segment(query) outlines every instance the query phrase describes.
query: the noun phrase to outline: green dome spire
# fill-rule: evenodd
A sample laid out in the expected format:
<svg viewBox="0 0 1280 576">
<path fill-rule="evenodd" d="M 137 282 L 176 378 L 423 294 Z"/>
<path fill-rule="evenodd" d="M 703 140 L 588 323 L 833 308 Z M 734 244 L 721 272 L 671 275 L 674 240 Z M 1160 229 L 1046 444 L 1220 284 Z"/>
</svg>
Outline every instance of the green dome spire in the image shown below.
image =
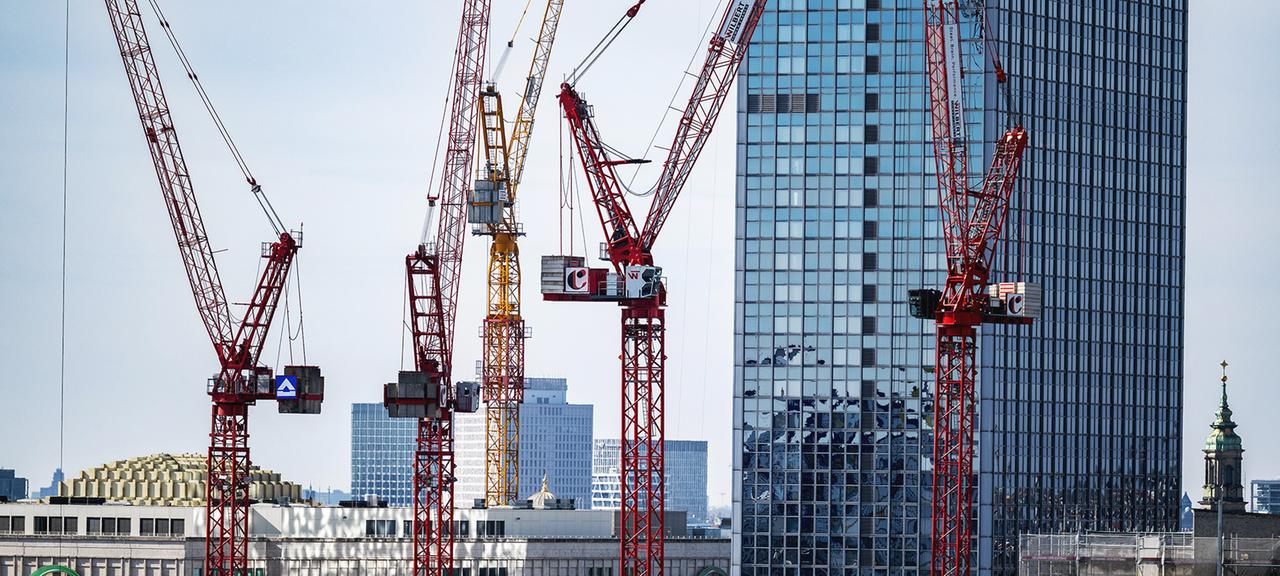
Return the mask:
<svg viewBox="0 0 1280 576">
<path fill-rule="evenodd" d="M 1232 411 L 1228 405 L 1227 386 L 1228 378 L 1226 374 L 1227 363 L 1224 359 L 1221 365 L 1224 373 L 1221 378 L 1222 393 L 1219 407 L 1214 421 L 1211 425 L 1212 431 L 1206 441 L 1203 451 L 1207 453 L 1230 451 L 1243 451 L 1242 440 L 1235 432 L 1237 425 L 1232 419 Z"/>
</svg>

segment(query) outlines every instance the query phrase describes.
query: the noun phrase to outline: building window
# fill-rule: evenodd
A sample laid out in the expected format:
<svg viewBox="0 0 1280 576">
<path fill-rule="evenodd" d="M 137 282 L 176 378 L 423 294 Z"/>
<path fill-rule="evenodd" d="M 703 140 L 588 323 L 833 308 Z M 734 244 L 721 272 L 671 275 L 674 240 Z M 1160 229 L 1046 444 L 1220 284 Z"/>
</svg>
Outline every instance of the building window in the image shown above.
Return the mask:
<svg viewBox="0 0 1280 576">
<path fill-rule="evenodd" d="M 868 23 L 866 26 L 866 42 L 876 42 L 880 41 L 880 25 L 876 23 Z"/>
<path fill-rule="evenodd" d="M 130 518 L 84 518 L 85 525 L 84 526 L 85 534 L 99 534 L 128 536 L 132 531 Z M 146 537 L 146 521 L 143 521 L 142 535 Z M 74 520 L 74 518 L 69 518 L 69 520 Z"/>
<path fill-rule="evenodd" d="M 503 537 L 505 534 L 505 521 L 486 521 L 476 521 L 476 537 Z"/>
<path fill-rule="evenodd" d="M 861 322 L 862 328 L 862 334 L 867 335 L 872 335 L 876 333 L 876 317 L 863 317 Z"/>
<path fill-rule="evenodd" d="M 0 516 L 0 533 L 25 533 L 25 517 L 21 516 Z"/>
<path fill-rule="evenodd" d="M 56 516 L 36 516 L 36 534 L 76 534 L 78 527 L 77 518 L 70 516 L 66 517 Z"/>
<path fill-rule="evenodd" d="M 879 111 L 879 93 L 866 93 L 864 96 L 864 102 L 866 111 Z"/>
<path fill-rule="evenodd" d="M 874 239 L 878 237 L 878 223 L 874 221 L 863 221 L 863 236 L 867 239 Z"/>
<path fill-rule="evenodd" d="M 863 253 L 863 269 L 866 271 L 873 271 L 877 270 L 878 261 L 878 257 L 876 253 Z"/>
<path fill-rule="evenodd" d="M 877 286 L 868 284 L 863 286 L 862 291 L 862 300 L 866 303 L 873 303 L 877 301 Z"/>
<path fill-rule="evenodd" d="M 395 520 L 377 520 L 371 519 L 366 521 L 366 537 L 389 538 L 395 536 Z"/>
<path fill-rule="evenodd" d="M 181 519 L 170 519 L 142 518 L 140 522 L 139 535 L 144 536 L 185 536 L 185 521 Z M 118 524 L 117 529 L 123 533 L 127 530 L 127 524 L 121 525 Z M 116 521 L 128 523 L 128 519 L 121 518 Z"/>
<path fill-rule="evenodd" d="M 871 55 L 866 56 L 866 74 L 876 74 L 880 73 L 880 60 L 879 56 Z"/>
<path fill-rule="evenodd" d="M 876 349 L 872 348 L 863 348 L 861 351 L 861 362 L 862 366 L 876 366 Z"/>
<path fill-rule="evenodd" d="M 874 157 L 866 157 L 864 160 L 864 174 L 869 175 L 873 175 L 878 174 L 878 167 L 879 165 L 878 158 Z"/>
<path fill-rule="evenodd" d="M 34 531 L 38 534 L 76 534 L 78 529 L 78 519 L 74 517 L 58 517 L 35 517 L 34 524 Z"/>
</svg>

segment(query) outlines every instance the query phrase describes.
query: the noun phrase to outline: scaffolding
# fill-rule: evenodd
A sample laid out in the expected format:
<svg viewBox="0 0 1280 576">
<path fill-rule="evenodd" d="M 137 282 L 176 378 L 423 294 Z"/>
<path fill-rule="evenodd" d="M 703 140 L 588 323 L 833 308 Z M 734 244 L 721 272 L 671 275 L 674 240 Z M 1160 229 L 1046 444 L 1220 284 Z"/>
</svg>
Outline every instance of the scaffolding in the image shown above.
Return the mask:
<svg viewBox="0 0 1280 576">
<path fill-rule="evenodd" d="M 1019 541 L 1019 576 L 1212 576 L 1217 574 L 1219 551 L 1216 537 L 1195 537 L 1190 533 L 1081 533 L 1083 534 L 1022 535 Z M 1280 538 L 1247 538 L 1227 536 L 1222 542 L 1223 574 L 1242 576 L 1268 576 L 1280 574 Z"/>
</svg>

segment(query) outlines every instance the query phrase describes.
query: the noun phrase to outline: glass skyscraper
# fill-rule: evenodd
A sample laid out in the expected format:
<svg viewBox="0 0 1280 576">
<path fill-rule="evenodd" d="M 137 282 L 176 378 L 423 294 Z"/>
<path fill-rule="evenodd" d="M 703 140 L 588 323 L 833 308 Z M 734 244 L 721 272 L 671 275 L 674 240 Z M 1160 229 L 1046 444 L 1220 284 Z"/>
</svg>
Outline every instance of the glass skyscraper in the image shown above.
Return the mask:
<svg viewBox="0 0 1280 576">
<path fill-rule="evenodd" d="M 933 327 L 908 315 L 907 290 L 944 284 L 923 55 L 923 0 L 770 0 L 738 82 L 738 132 L 735 355 L 734 571 L 743 575 L 911 575 L 929 571 Z M 1031 138 L 993 280 L 1027 280 L 1044 286 L 1044 313 L 1033 327 L 983 327 L 980 360 L 975 567 L 982 575 L 1015 573 L 1017 533 L 1077 530 L 1176 530 L 1179 498 L 1185 172 L 1186 2 L 1171 0 L 1101 0 L 1084 4 L 1035 0 L 989 0 L 989 19 L 1012 82 L 1012 99 L 1006 102 L 991 73 L 977 73 L 984 60 L 971 13 L 963 16 L 967 124 L 972 167 L 986 167 L 992 139 L 1010 124 L 1010 109 L 1019 112 Z"/>
<path fill-rule="evenodd" d="M 391 418 L 382 403 L 353 403 L 352 407 L 351 456 L 351 490 L 353 497 L 359 499 L 371 495 L 375 495 L 394 506 L 413 506 L 412 470 L 417 421 L 411 418 Z"/>
</svg>

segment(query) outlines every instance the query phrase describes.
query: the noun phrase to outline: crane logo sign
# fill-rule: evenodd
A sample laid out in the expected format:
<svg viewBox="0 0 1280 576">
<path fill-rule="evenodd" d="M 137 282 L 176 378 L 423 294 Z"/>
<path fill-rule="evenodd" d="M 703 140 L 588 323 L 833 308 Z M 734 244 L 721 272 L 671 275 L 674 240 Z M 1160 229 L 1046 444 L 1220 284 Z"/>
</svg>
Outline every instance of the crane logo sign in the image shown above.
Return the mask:
<svg viewBox="0 0 1280 576">
<path fill-rule="evenodd" d="M 1006 304 L 1008 314 L 1012 316 L 1023 316 L 1026 312 L 1025 295 L 1015 293 L 1007 295 Z"/>
<path fill-rule="evenodd" d="M 745 22 L 755 4 L 754 0 L 735 0 L 735 4 L 727 16 L 722 27 L 717 36 L 724 41 L 735 44 L 739 43 Z"/>
<path fill-rule="evenodd" d="M 947 80 L 948 102 L 950 121 L 951 137 L 953 141 L 960 142 L 965 140 L 965 129 L 962 85 L 960 33 L 958 24 L 947 24 L 943 29 Z"/>
<path fill-rule="evenodd" d="M 276 399 L 297 399 L 297 376 L 281 375 L 276 377 Z"/>
<path fill-rule="evenodd" d="M 584 293 L 588 292 L 588 268 L 582 267 L 569 267 L 565 269 L 564 282 L 564 290 L 568 293 Z"/>
</svg>

